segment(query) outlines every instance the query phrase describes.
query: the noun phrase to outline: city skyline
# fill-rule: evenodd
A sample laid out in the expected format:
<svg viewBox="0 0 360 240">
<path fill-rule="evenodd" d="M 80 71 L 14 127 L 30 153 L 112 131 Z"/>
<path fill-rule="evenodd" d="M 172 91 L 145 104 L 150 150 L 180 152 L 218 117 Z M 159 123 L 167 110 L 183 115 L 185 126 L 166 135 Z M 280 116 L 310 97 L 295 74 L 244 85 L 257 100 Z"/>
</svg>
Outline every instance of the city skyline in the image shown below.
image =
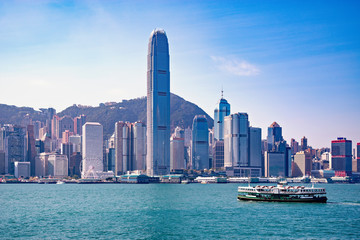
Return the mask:
<svg viewBox="0 0 360 240">
<path fill-rule="evenodd" d="M 298 3 L 281 2 L 277 6 L 267 3 L 258 4 L 246 1 L 240 3 L 230 1 L 225 4 L 218 2 L 209 3 L 147 2 L 136 6 L 127 1 L 117 2 L 66 2 L 60 3 L 43 1 L 35 3 L 4 2 L 0 4 L 3 14 L 0 23 L 1 28 L 0 49 L 3 55 L 0 61 L 0 77 L 3 91 L 0 102 L 5 104 L 38 108 L 43 107 L 55 107 L 58 111 L 73 104 L 96 105 L 102 102 L 117 101 L 146 95 L 146 40 L 150 31 L 158 26 L 166 29 L 170 37 L 172 83 L 171 91 L 200 106 L 211 116 L 220 97 L 220 89 L 224 86 L 224 98 L 231 103 L 232 113 L 247 112 L 253 125 L 262 128 L 263 134 L 272 122 L 277 121 L 282 127 L 285 141 L 294 138 L 298 141 L 304 136 L 308 137 L 310 147 L 329 147 L 332 139 L 343 136 L 354 142 L 360 142 L 360 113 L 357 109 L 360 103 L 359 90 L 359 18 L 356 14 L 359 4 L 351 1 L 346 6 L 336 2 Z"/>
</svg>

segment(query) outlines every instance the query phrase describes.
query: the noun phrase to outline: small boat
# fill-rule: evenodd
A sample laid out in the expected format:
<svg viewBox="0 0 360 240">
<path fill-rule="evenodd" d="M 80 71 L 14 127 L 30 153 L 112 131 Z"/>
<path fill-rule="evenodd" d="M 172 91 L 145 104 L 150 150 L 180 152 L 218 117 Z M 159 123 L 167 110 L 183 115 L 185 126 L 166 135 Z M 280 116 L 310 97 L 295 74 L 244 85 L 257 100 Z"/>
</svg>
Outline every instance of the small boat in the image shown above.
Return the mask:
<svg viewBox="0 0 360 240">
<path fill-rule="evenodd" d="M 55 183 L 57 184 L 65 184 L 65 182 L 64 181 L 60 181 L 60 180 Z"/>
<path fill-rule="evenodd" d="M 326 194 L 326 190 L 323 188 L 314 188 L 314 186 L 310 187 L 312 188 L 301 186 L 289 186 L 285 183 L 280 183 L 276 186 L 254 186 L 242 187 L 238 187 L 238 200 L 259 201 L 284 202 L 309 202 L 326 203 L 327 199 Z"/>
</svg>

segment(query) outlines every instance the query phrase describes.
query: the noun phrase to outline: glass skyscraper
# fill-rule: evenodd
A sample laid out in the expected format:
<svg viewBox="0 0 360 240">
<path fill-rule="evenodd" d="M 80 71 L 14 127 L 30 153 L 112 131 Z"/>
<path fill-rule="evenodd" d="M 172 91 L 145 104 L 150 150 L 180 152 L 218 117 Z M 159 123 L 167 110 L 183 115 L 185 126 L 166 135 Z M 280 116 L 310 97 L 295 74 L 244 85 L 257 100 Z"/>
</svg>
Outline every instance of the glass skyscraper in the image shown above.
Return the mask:
<svg viewBox="0 0 360 240">
<path fill-rule="evenodd" d="M 275 143 L 283 141 L 282 133 L 282 129 L 278 123 L 274 122 L 268 128 L 268 134 L 267 138 L 268 144 L 268 151 L 272 151 L 275 144 Z"/>
<path fill-rule="evenodd" d="M 191 154 L 192 162 L 192 169 L 198 170 L 205 169 L 209 169 L 209 153 L 208 130 L 208 125 L 206 117 L 202 115 L 196 115 L 193 120 L 192 131 L 192 156 Z"/>
<path fill-rule="evenodd" d="M 224 117 L 230 115 L 230 105 L 227 101 L 227 100 L 223 98 L 223 95 L 222 95 L 218 106 L 219 107 L 214 110 L 214 136 L 215 140 L 223 140 L 224 138 Z"/>
<path fill-rule="evenodd" d="M 170 174 L 170 83 L 169 60 L 169 49 L 167 36 L 164 30 L 156 29 L 150 35 L 148 47 L 147 74 L 147 152 L 146 161 L 147 173 L 149 176 Z"/>
</svg>

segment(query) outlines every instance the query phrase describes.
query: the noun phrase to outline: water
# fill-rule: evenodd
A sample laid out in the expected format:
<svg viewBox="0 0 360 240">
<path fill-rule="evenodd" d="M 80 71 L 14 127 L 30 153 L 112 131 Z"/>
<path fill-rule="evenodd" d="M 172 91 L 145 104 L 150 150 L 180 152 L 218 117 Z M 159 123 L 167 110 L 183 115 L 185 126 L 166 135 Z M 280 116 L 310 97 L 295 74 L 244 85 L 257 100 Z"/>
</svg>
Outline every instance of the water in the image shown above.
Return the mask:
<svg viewBox="0 0 360 240">
<path fill-rule="evenodd" d="M 236 199 L 238 184 L 200 184 L 176 185 L 164 184 L 130 185 L 121 184 L 95 185 L 66 184 L 60 185 L 21 184 L 0 184 L 0 239 L 108 239 L 241 239 L 245 238 L 260 239 L 293 239 L 297 238 L 348 239 L 360 239 L 360 184 L 318 185 L 327 189 L 328 203 L 324 204 L 314 203 L 282 203 L 260 202 L 241 202 Z"/>
</svg>

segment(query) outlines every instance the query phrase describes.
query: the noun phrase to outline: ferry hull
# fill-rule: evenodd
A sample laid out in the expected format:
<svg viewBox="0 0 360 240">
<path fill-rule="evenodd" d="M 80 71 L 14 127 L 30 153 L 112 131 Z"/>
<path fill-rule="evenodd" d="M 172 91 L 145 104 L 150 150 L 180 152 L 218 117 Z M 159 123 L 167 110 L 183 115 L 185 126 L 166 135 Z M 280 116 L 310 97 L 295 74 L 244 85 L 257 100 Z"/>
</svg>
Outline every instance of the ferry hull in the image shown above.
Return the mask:
<svg viewBox="0 0 360 240">
<path fill-rule="evenodd" d="M 323 196 L 325 197 L 309 198 L 288 198 L 278 197 L 274 196 L 270 198 L 260 197 L 251 197 L 238 195 L 238 200 L 251 201 L 258 201 L 277 202 L 297 202 L 316 203 L 326 203 L 327 199 L 327 197 Z"/>
</svg>

